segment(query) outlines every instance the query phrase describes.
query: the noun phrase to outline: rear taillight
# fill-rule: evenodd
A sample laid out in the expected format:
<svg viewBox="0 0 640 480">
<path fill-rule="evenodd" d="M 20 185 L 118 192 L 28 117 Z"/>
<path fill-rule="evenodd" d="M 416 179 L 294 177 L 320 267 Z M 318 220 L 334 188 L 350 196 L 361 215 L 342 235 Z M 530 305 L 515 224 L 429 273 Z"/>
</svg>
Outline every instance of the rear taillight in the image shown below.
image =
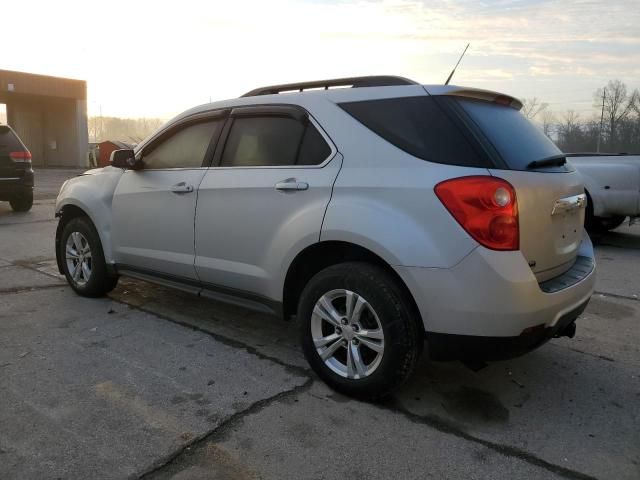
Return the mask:
<svg viewBox="0 0 640 480">
<path fill-rule="evenodd" d="M 24 163 L 31 162 L 32 157 L 30 152 L 28 151 L 17 151 L 13 152 L 10 152 L 9 155 L 10 159 L 14 162 Z"/>
<path fill-rule="evenodd" d="M 519 250 L 519 230 L 517 201 L 514 187 L 504 180 L 488 176 L 468 176 L 444 181 L 435 186 L 435 193 L 447 209 L 464 229 L 477 241 L 485 247 L 495 250 Z"/>
</svg>

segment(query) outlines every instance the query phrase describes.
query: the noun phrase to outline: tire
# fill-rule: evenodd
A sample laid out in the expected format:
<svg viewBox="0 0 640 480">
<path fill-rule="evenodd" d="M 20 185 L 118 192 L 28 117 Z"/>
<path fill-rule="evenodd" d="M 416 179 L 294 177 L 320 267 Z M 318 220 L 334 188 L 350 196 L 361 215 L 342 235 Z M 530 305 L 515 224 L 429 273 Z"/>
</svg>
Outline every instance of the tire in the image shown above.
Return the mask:
<svg viewBox="0 0 640 480">
<path fill-rule="evenodd" d="M 407 380 L 413 372 L 424 344 L 424 335 L 416 320 L 417 313 L 410 299 L 395 279 L 383 269 L 371 264 L 359 262 L 349 262 L 328 267 L 315 275 L 304 288 L 298 304 L 298 316 L 302 346 L 305 357 L 316 374 L 332 388 L 344 394 L 366 400 L 379 400 L 389 395 Z M 350 317 L 346 305 L 348 297 L 354 303 Z M 326 361 L 321 358 L 319 350 L 327 356 Z M 360 358 L 360 362 L 348 358 L 351 353 L 352 359 Z M 326 305 L 333 307 L 332 313 Z"/>
<path fill-rule="evenodd" d="M 613 230 L 621 225 L 627 217 L 621 216 L 617 216 L 605 218 L 603 217 L 596 217 L 587 213 L 587 217 L 585 220 L 585 228 L 589 231 L 595 233 L 604 233 L 608 231 Z"/>
<path fill-rule="evenodd" d="M 77 217 L 70 220 L 63 228 L 61 236 L 59 256 L 62 260 L 64 274 L 69 284 L 75 292 L 82 296 L 89 297 L 101 297 L 115 288 L 118 280 L 117 276 L 109 274 L 100 240 L 95 228 L 89 219 L 85 217 Z M 81 262 L 80 268 L 74 268 Z M 83 262 L 88 269 L 83 268 Z"/>
<path fill-rule="evenodd" d="M 17 212 L 25 212 L 29 211 L 32 207 L 33 203 L 33 191 L 29 190 L 22 193 L 10 200 L 10 204 L 13 210 Z"/>
</svg>

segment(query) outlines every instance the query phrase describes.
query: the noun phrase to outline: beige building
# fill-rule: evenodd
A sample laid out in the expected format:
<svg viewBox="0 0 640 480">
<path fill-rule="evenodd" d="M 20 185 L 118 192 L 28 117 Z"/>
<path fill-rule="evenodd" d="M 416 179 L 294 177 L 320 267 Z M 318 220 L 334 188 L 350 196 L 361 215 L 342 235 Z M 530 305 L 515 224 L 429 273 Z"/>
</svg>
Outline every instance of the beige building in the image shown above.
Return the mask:
<svg viewBox="0 0 640 480">
<path fill-rule="evenodd" d="M 12 126 L 32 153 L 32 159 L 34 167 L 55 166 L 83 167 L 87 165 L 88 139 L 86 81 L 4 70 L 0 70 L 0 103 L 6 104 L 7 123 Z"/>
</svg>

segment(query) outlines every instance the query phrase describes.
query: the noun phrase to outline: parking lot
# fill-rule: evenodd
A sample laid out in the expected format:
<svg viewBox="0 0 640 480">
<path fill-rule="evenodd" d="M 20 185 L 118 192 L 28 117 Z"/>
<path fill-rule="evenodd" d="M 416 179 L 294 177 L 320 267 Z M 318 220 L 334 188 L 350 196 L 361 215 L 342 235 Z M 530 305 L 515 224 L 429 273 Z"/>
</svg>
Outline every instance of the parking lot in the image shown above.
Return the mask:
<svg viewBox="0 0 640 480">
<path fill-rule="evenodd" d="M 395 397 L 382 404 L 361 403 L 332 392 L 310 372 L 298 346 L 295 324 L 135 280 L 123 279 L 108 298 L 88 299 L 75 295 L 57 272 L 53 245 L 56 223 L 53 213 L 55 193 L 64 179 L 78 172 L 67 170 L 41 170 L 36 173 L 36 203 L 30 212 L 16 215 L 6 203 L 0 203 L 0 478 L 170 478 L 174 479 L 423 478 L 640 479 L 640 225 L 622 227 L 595 239 L 598 263 L 597 292 L 579 321 L 575 339 L 554 339 L 540 349 L 516 360 L 495 363 L 475 373 L 459 363 L 432 363 L 423 358 L 415 376 Z"/>
</svg>

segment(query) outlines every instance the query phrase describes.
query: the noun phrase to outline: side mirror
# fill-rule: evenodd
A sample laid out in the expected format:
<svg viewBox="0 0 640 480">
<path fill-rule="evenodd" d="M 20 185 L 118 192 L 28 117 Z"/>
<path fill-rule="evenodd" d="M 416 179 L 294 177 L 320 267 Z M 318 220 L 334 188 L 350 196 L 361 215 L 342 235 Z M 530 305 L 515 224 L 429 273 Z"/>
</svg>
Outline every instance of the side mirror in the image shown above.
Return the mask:
<svg viewBox="0 0 640 480">
<path fill-rule="evenodd" d="M 118 149 L 120 150 L 115 150 L 111 153 L 110 162 L 112 166 L 125 169 L 138 170 L 142 168 L 142 160 L 136 160 L 134 152 L 132 149 Z"/>
</svg>

